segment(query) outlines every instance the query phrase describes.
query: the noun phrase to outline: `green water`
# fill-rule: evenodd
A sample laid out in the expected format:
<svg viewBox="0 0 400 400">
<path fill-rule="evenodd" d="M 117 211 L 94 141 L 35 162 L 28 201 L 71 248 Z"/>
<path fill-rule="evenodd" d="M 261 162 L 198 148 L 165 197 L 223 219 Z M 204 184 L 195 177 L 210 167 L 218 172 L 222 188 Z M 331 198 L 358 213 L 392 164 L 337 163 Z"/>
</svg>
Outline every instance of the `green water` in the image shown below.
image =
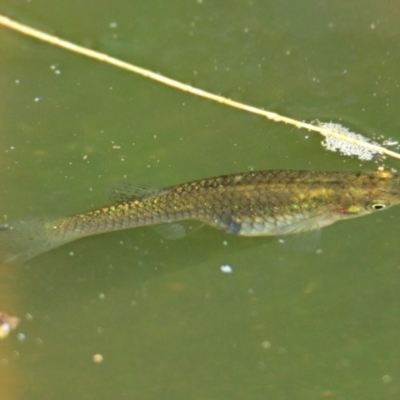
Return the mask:
<svg viewBox="0 0 400 400">
<path fill-rule="evenodd" d="M 175 400 L 266 399 L 396 399 L 400 394 L 400 255 L 398 223 L 400 207 L 386 212 L 337 224 L 323 230 L 317 251 L 303 251 L 267 238 L 236 238 L 206 227 L 180 241 L 165 241 L 152 230 L 145 228 L 92 237 L 64 246 L 19 267 L 1 267 L 0 309 L 23 318 L 17 331 L 0 344 L 0 374 L 10 374 L 8 399 L 171 399 Z M 1 214 L 9 219 L 40 215 L 67 215 L 107 203 L 109 189 L 123 182 L 163 186 L 209 176 L 256 169 L 372 170 L 376 165 L 325 151 L 316 135 L 272 122 L 182 93 L 156 83 L 0 28 L 0 128 Z M 395 2 L 355 1 L 178 1 L 21 1 L 2 0 L 0 12 L 51 33 L 215 93 L 302 120 L 336 120 L 371 137 L 382 134 L 399 140 L 399 7 Z M 221 265 L 231 265 L 233 274 L 221 273 Z M 100 364 L 93 361 L 95 353 L 104 356 Z M 398 162 L 388 160 L 386 166 L 398 168 Z"/>
</svg>

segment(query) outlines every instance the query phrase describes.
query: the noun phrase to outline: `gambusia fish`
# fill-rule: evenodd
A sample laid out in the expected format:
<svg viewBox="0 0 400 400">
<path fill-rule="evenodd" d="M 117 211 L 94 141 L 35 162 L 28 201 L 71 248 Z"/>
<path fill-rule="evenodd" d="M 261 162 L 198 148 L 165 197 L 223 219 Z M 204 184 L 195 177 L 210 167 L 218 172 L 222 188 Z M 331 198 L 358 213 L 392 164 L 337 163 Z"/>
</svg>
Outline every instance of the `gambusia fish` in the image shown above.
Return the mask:
<svg viewBox="0 0 400 400">
<path fill-rule="evenodd" d="M 63 218 L 36 218 L 7 223 L 0 225 L 0 260 L 7 262 L 22 262 L 54 248 L 86 236 L 136 227 L 168 223 L 185 220 L 196 220 L 231 234 L 246 236 L 264 236 L 292 234 L 319 229 L 340 220 L 366 215 L 400 203 L 400 178 L 398 174 L 386 171 L 366 172 L 329 172 L 272 170 L 241 173 L 203 179 L 159 189 L 140 187 L 127 187 L 118 191 L 115 204 Z"/>
</svg>

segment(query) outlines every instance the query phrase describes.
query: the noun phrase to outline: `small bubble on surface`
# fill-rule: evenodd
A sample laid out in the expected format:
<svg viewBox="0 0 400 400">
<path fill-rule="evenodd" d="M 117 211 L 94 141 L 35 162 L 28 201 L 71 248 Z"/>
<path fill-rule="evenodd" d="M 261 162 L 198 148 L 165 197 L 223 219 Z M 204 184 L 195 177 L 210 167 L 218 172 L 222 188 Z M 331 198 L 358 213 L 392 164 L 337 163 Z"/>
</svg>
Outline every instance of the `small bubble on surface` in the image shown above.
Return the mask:
<svg viewBox="0 0 400 400">
<path fill-rule="evenodd" d="M 23 341 L 26 339 L 26 335 L 22 333 L 18 333 L 17 338 L 18 340 L 22 342 Z"/>
<path fill-rule="evenodd" d="M 265 349 L 269 349 L 271 347 L 271 343 L 268 341 L 263 341 L 261 344 L 261 346 Z"/>
<path fill-rule="evenodd" d="M 233 272 L 233 270 L 231 266 L 227 265 L 222 265 L 220 268 L 220 270 L 224 273 L 228 274 Z"/>
<path fill-rule="evenodd" d="M 384 375 L 382 378 L 382 379 L 384 383 L 388 383 L 392 382 L 393 379 L 392 376 L 388 375 Z"/>
<path fill-rule="evenodd" d="M 103 355 L 102 355 L 98 353 L 94 355 L 93 356 L 93 360 L 95 363 L 99 363 L 103 362 L 104 358 Z"/>
</svg>

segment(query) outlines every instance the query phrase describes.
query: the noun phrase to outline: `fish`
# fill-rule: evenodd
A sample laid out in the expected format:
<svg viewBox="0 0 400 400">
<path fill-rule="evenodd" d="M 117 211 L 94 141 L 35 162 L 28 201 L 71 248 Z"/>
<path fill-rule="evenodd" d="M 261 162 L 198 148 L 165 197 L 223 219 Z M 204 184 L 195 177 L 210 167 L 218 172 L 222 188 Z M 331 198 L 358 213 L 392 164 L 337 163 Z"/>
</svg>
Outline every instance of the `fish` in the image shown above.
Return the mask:
<svg viewBox="0 0 400 400">
<path fill-rule="evenodd" d="M 21 263 L 59 246 L 87 236 L 137 227 L 164 224 L 174 224 L 180 221 L 195 220 L 230 234 L 241 236 L 273 236 L 290 235 L 319 229 L 338 221 L 378 212 L 400 203 L 400 175 L 387 171 L 361 172 L 331 172 L 300 170 L 266 170 L 239 173 L 208 178 L 162 188 L 138 187 L 127 185 L 114 191 L 114 202 L 110 205 L 65 217 L 31 218 L 0 224 L 0 261 L 7 263 Z"/>
</svg>

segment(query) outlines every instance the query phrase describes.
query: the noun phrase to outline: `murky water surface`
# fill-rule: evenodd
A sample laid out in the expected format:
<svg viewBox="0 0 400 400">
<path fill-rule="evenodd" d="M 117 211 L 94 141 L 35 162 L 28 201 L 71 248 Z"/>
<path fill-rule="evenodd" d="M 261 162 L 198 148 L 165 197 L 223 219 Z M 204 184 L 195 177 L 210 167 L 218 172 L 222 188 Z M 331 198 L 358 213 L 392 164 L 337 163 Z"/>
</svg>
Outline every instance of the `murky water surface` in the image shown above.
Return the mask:
<svg viewBox="0 0 400 400">
<path fill-rule="evenodd" d="M 0 381 L 6 399 L 204 399 L 397 399 L 400 394 L 400 284 L 399 207 L 383 213 L 337 224 L 323 230 L 318 247 L 310 250 L 268 238 L 236 238 L 206 227 L 180 241 L 166 241 L 148 228 L 96 236 L 64 246 L 19 267 L 1 266 L 0 309 L 23 318 L 18 330 L 0 344 Z M 371 170 L 378 166 L 325 151 L 316 135 L 272 122 L 183 93 L 131 74 L 0 28 L 0 125 L 1 217 L 10 219 L 38 215 L 67 215 L 107 203 L 111 187 L 125 182 L 163 186 L 207 176 L 257 169 Z M 357 1 L 182 1 L 70 1 L 66 2 L 2 0 L 0 12 L 35 27 L 215 93 L 302 120 L 338 121 L 372 138 L 381 135 L 399 140 L 399 23 L 400 6 L 395 2 Z M 222 265 L 230 265 L 233 273 L 222 273 Z M 387 166 L 399 169 L 397 161 L 386 161 Z"/>
</svg>

